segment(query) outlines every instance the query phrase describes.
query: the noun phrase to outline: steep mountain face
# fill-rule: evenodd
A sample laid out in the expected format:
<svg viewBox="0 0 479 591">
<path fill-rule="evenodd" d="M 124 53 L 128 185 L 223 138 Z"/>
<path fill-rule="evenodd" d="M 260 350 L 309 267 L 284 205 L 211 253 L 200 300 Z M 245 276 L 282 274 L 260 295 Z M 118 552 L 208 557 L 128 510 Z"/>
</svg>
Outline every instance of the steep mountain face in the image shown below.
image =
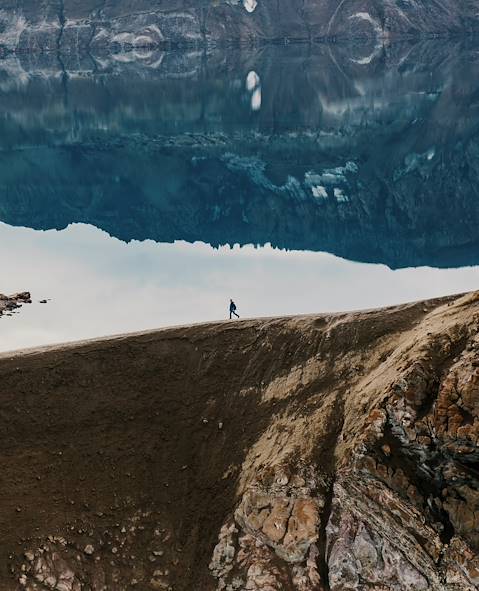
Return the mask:
<svg viewBox="0 0 479 591">
<path fill-rule="evenodd" d="M 386 38 L 397 36 L 439 35 L 472 33 L 479 30 L 479 0 L 435 0 L 291 0 L 153 0 L 42 0 L 3 0 L 0 9 L 0 44 L 9 49 L 22 50 L 60 50 L 64 52 L 81 49 L 89 51 L 120 46 L 158 46 L 170 43 L 191 44 L 268 41 L 281 39 L 306 40 L 353 37 Z"/>
<path fill-rule="evenodd" d="M 230 323 L 180 328 L 1 357 L 0 384 L 2 449 L 0 572 L 0 589 L 76 591 L 173 589 L 177 591 L 332 591 L 382 589 L 398 591 L 472 591 L 479 586 L 479 438 L 479 294 L 469 295 L 362 313 Z"/>
<path fill-rule="evenodd" d="M 280 248 L 325 251 L 347 258 L 397 267 L 427 265 L 443 267 L 479 263 L 479 117 L 476 81 L 479 76 L 477 44 L 427 42 L 378 45 L 372 42 L 345 46 L 294 47 L 222 52 L 134 52 L 99 56 L 71 55 L 60 64 L 57 54 L 23 54 L 0 61 L 0 108 L 5 115 L 0 121 L 0 221 L 40 229 L 61 229 L 74 222 L 90 223 L 125 241 L 152 239 L 159 242 L 200 240 L 212 244 L 272 244 Z"/>
</svg>

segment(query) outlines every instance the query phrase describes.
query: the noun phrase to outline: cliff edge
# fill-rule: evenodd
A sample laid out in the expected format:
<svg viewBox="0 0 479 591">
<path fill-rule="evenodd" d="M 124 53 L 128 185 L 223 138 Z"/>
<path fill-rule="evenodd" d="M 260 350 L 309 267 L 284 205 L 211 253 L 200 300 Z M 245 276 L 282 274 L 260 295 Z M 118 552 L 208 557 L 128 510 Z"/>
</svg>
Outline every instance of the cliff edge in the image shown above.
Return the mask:
<svg viewBox="0 0 479 591">
<path fill-rule="evenodd" d="M 0 589 L 76 591 L 133 589 L 287 591 L 366 589 L 411 590 L 472 590 L 479 586 L 479 335 L 479 292 L 381 310 L 325 316 L 243 321 L 187 327 L 4 355 L 0 359 L 0 415 L 2 439 Z"/>
</svg>

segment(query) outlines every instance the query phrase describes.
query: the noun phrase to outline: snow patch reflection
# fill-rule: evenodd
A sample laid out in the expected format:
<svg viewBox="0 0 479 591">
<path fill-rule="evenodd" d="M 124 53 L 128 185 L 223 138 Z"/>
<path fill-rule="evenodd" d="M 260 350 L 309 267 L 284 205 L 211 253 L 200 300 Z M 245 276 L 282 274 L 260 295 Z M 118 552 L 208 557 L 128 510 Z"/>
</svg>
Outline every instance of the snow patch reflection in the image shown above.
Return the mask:
<svg viewBox="0 0 479 591">
<path fill-rule="evenodd" d="M 251 98 L 250 100 L 251 108 L 254 112 L 260 110 L 262 102 L 261 81 L 260 76 L 254 71 L 250 71 L 246 78 L 246 83 L 245 83 L 247 91 L 251 93 Z"/>
<path fill-rule="evenodd" d="M 243 0 L 243 5 L 246 10 L 250 13 L 254 12 L 257 7 L 258 3 L 257 0 Z"/>
</svg>

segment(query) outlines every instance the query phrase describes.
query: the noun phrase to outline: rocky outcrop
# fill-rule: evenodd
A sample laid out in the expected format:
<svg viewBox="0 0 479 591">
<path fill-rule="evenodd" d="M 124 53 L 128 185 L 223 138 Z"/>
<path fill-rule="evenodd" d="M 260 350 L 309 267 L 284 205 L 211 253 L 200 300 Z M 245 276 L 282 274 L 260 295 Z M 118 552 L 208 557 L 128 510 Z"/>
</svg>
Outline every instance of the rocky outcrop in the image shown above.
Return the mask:
<svg viewBox="0 0 479 591">
<path fill-rule="evenodd" d="M 381 0 L 318 1 L 234 0 L 143 0 L 132 3 L 125 0 L 48 0 L 39 3 L 35 0 L 4 0 L 0 9 L 0 42 L 5 48 L 20 51 L 54 51 L 69 52 L 79 50 L 93 52 L 103 49 L 163 46 L 171 44 L 253 43 L 281 40 L 313 40 L 337 38 L 388 38 L 400 36 L 463 34 L 478 32 L 479 25 L 477 0 L 452 1 L 406 0 L 399 2 L 385 2 Z"/>
<path fill-rule="evenodd" d="M 133 588 L 214 591 L 412 590 L 471 591 L 479 586 L 478 490 L 479 382 L 479 297 L 478 293 L 363 313 L 256 321 L 178 328 L 1 357 L 0 362 L 1 425 L 4 453 L 1 492 L 0 587 L 7 589 L 74 591 Z"/>
<path fill-rule="evenodd" d="M 0 293 L 0 317 L 4 314 L 10 315 L 16 310 L 26 303 L 31 303 L 31 296 L 29 292 L 23 292 L 7 296 Z"/>
<path fill-rule="evenodd" d="M 357 446 L 348 457 L 341 457 L 340 450 L 350 438 L 345 414 L 335 453 L 336 467 L 329 499 L 322 486 L 296 490 L 288 482 L 299 477 L 303 488 L 306 481 L 297 474 L 277 474 L 273 494 L 256 493 L 257 483 L 248 486 L 227 532 L 235 532 L 236 538 L 227 539 L 223 528 L 210 567 L 219 581 L 217 589 L 328 589 L 340 591 L 347 589 L 442 590 L 449 589 L 474 590 L 479 584 L 479 569 L 476 513 L 478 506 L 476 471 L 479 419 L 477 412 L 479 375 L 477 371 L 479 344 L 476 336 L 457 324 L 445 333 L 437 334 L 429 325 L 427 343 L 407 343 L 414 350 L 381 395 L 382 403 L 370 412 Z M 389 355 L 386 366 L 394 363 L 400 353 L 398 349 Z M 321 571 L 320 551 L 321 532 L 324 563 Z M 374 378 L 359 380 L 369 389 Z"/>
<path fill-rule="evenodd" d="M 74 222 L 89 223 L 122 240 L 202 241 L 215 246 L 226 244 L 267 244 L 286 249 L 326 251 L 345 258 L 397 267 L 420 266 L 452 267 L 478 264 L 479 188 L 479 120 L 475 81 L 479 76 L 478 45 L 474 42 L 429 42 L 374 45 L 271 48 L 254 50 L 123 53 L 98 57 L 71 55 L 60 64 L 55 54 L 25 54 L 0 60 L 0 108 L 9 115 L 0 120 L 0 221 L 40 229 L 62 229 Z"/>
</svg>

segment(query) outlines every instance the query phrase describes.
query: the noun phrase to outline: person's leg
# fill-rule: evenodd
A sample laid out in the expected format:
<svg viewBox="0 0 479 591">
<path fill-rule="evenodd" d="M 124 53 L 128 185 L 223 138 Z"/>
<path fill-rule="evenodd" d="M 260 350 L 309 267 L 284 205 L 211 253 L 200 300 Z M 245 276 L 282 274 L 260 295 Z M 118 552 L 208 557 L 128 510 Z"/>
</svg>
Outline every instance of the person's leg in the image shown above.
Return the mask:
<svg viewBox="0 0 479 591">
<path fill-rule="evenodd" d="M 237 318 L 239 318 L 239 313 L 238 315 L 235 311 L 234 313 Z"/>
<path fill-rule="evenodd" d="M 232 318 L 232 312 L 230 309 L 229 319 L 231 320 Z"/>
</svg>

